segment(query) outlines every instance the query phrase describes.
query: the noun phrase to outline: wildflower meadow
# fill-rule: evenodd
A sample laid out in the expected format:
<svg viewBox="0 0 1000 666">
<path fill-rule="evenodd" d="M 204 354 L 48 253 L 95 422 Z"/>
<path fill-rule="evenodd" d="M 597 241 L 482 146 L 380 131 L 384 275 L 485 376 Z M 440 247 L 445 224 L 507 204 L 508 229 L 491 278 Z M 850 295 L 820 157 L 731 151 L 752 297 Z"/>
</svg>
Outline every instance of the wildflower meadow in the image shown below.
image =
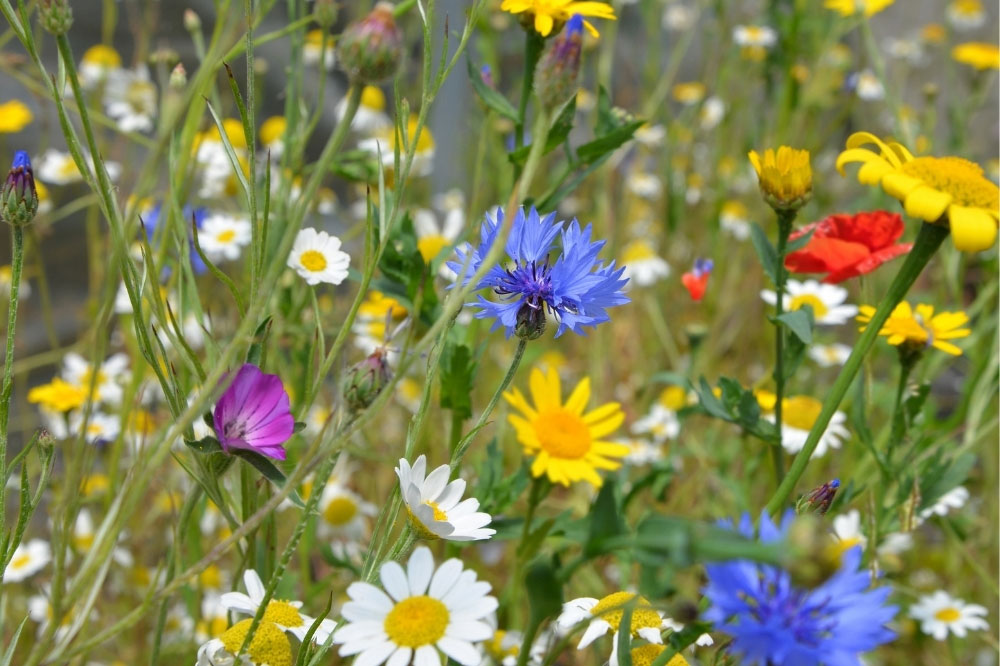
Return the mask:
<svg viewBox="0 0 1000 666">
<path fill-rule="evenodd" d="M 0 666 L 571 666 L 795 666 L 998 665 L 1000 446 L 997 231 L 1000 160 L 998 5 L 974 0 L 0 0 L 0 160 L 11 164 L 0 190 L 0 312 L 6 312 L 0 406 Z"/>
</svg>

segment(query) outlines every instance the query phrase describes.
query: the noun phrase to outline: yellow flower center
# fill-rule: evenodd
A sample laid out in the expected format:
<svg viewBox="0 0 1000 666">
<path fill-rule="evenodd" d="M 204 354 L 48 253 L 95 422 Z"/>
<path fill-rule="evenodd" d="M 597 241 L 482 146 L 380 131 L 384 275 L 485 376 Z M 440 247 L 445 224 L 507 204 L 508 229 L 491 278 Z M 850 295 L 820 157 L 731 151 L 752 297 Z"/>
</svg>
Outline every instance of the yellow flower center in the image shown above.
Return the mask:
<svg viewBox="0 0 1000 666">
<path fill-rule="evenodd" d="M 951 623 L 957 621 L 961 615 L 957 609 L 949 607 L 940 610 L 935 613 L 934 618 L 942 622 Z"/>
<path fill-rule="evenodd" d="M 962 158 L 950 156 L 948 157 L 918 157 L 904 164 L 899 168 L 904 174 L 917 178 L 936 189 L 950 194 L 958 205 L 984 208 L 994 211 L 1000 206 L 1000 189 L 984 177 L 982 168 L 978 165 Z"/>
<path fill-rule="evenodd" d="M 320 252 L 316 250 L 307 250 L 300 256 L 300 264 L 309 271 L 314 272 L 319 272 L 324 270 L 327 266 L 327 261 L 325 256 Z"/>
<path fill-rule="evenodd" d="M 29 564 L 33 558 L 28 554 L 21 554 L 11 560 L 10 566 L 15 570 L 23 568 Z"/>
<path fill-rule="evenodd" d="M 209 588 L 220 588 L 222 583 L 221 571 L 217 565 L 210 565 L 198 575 L 200 584 L 204 587 Z"/>
<path fill-rule="evenodd" d="M 283 116 L 273 116 L 264 121 L 261 126 L 259 133 L 261 141 L 264 145 L 270 145 L 281 139 L 286 132 L 287 122 Z"/>
<path fill-rule="evenodd" d="M 350 522 L 357 513 L 358 509 L 357 504 L 349 497 L 345 496 L 341 496 L 333 499 L 327 504 L 323 512 L 323 516 L 327 523 L 334 526 L 341 526 Z"/>
<path fill-rule="evenodd" d="M 72 543 L 77 550 L 83 552 L 89 551 L 94 541 L 94 534 L 77 534 L 72 537 Z"/>
<path fill-rule="evenodd" d="M 433 516 L 435 521 L 447 521 L 447 514 L 439 508 L 439 505 L 433 501 L 425 500 L 423 503 L 431 508 L 433 512 Z"/>
<path fill-rule="evenodd" d="M 380 88 L 373 86 L 365 86 L 362 91 L 360 105 L 368 109 L 376 111 L 384 111 L 386 102 L 385 96 Z"/>
<path fill-rule="evenodd" d="M 418 250 L 425 262 L 429 262 L 438 256 L 443 249 L 451 243 L 443 235 L 429 235 L 418 240 Z"/>
<path fill-rule="evenodd" d="M 825 316 L 829 310 L 820 298 L 813 294 L 802 294 L 793 298 L 789 305 L 789 310 L 798 310 L 805 306 L 810 306 L 816 319 L 819 319 Z"/>
<path fill-rule="evenodd" d="M 87 64 L 103 66 L 109 68 L 121 67 L 121 58 L 117 51 L 111 47 L 104 45 L 96 45 L 89 48 L 83 55 L 82 62 Z"/>
<path fill-rule="evenodd" d="M 294 627 L 303 626 L 304 622 L 299 612 L 296 608 L 286 601 L 276 600 L 271 600 L 268 604 L 263 616 L 262 620 L 284 627 Z"/>
<path fill-rule="evenodd" d="M 407 598 L 397 603 L 384 619 L 384 629 L 389 639 L 397 646 L 415 648 L 436 643 L 445 633 L 450 617 L 447 607 L 441 601 L 425 595 Z"/>
<path fill-rule="evenodd" d="M 674 411 L 678 411 L 687 405 L 687 392 L 682 386 L 672 385 L 664 389 L 659 396 L 659 403 L 668 409 Z"/>
<path fill-rule="evenodd" d="M 665 646 L 656 644 L 647 644 L 631 649 L 632 666 L 650 666 L 655 659 L 666 649 Z M 682 655 L 676 654 L 667 662 L 666 666 L 688 666 L 688 663 Z"/>
<path fill-rule="evenodd" d="M 216 237 L 217 242 L 222 243 L 226 243 L 230 242 L 235 238 L 236 234 L 234 230 L 229 229 L 221 232 Z"/>
<path fill-rule="evenodd" d="M 822 402 L 807 396 L 794 396 L 783 400 L 782 418 L 783 424 L 800 430 L 809 431 L 818 417 L 822 408 Z"/>
<path fill-rule="evenodd" d="M 591 449 L 591 441 L 589 429 L 580 416 L 560 407 L 556 407 L 547 411 L 541 412 L 533 424 L 541 448 L 555 458 L 577 459 L 581 458 Z"/>
<path fill-rule="evenodd" d="M 484 643 L 484 647 L 489 655 L 498 663 L 502 662 L 505 657 L 512 656 L 518 656 L 520 647 L 516 644 L 506 648 L 502 645 L 507 634 L 506 630 L 497 630 L 492 638 Z"/>
<path fill-rule="evenodd" d="M 590 611 L 593 616 L 601 618 L 618 631 L 623 617 L 625 606 L 635 599 L 631 620 L 631 634 L 636 636 L 638 630 L 646 628 L 660 628 L 662 622 L 659 616 L 652 608 L 647 600 L 633 593 L 621 591 L 602 598 Z"/>
<path fill-rule="evenodd" d="M 264 621 L 260 623 L 248 648 L 247 653 L 255 664 L 266 664 L 270 666 L 292 666 L 293 662 L 290 643 L 287 637 L 274 623 Z M 239 622 L 224 632 L 219 638 L 227 651 L 234 655 L 238 652 L 248 633 L 253 619 L 247 619 Z"/>
<path fill-rule="evenodd" d="M 622 264 L 635 263 L 639 261 L 648 259 L 655 258 L 656 254 L 650 244 L 643 240 L 637 240 L 626 246 L 623 252 L 622 259 Z"/>
</svg>

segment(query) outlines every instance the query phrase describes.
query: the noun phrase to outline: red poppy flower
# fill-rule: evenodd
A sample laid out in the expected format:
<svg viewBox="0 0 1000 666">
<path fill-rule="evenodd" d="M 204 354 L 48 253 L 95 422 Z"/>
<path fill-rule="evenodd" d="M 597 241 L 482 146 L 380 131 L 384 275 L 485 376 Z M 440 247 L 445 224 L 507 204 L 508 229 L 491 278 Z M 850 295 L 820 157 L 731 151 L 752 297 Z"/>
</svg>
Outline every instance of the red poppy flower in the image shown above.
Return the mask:
<svg viewBox="0 0 1000 666">
<path fill-rule="evenodd" d="M 706 290 L 708 281 L 715 263 L 710 259 L 697 258 L 695 261 L 692 271 L 687 272 L 682 275 L 682 283 L 687 289 L 693 301 L 697 302 L 702 299 Z"/>
<path fill-rule="evenodd" d="M 896 244 L 903 232 L 904 224 L 900 215 L 883 211 L 871 211 L 853 215 L 835 214 L 821 221 L 806 226 L 792 233 L 789 240 L 799 238 L 811 231 L 815 230 L 807 245 L 801 249 L 790 253 L 786 256 L 785 265 L 788 270 L 795 273 L 828 273 L 823 281 L 827 283 L 839 283 L 849 278 L 868 273 L 887 261 L 907 253 L 912 248 L 912 243 Z"/>
</svg>

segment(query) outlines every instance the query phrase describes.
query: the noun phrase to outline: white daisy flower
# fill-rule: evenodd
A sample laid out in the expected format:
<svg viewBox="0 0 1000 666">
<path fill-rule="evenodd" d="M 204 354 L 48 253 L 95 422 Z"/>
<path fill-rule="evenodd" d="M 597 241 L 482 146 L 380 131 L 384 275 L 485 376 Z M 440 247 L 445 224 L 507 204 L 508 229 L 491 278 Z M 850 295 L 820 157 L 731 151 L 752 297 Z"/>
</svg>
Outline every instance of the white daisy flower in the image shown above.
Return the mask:
<svg viewBox="0 0 1000 666">
<path fill-rule="evenodd" d="M 272 166 L 276 166 L 284 151 L 284 136 L 287 130 L 287 121 L 284 116 L 271 116 L 261 123 L 258 133 L 262 146 L 270 153 Z M 272 189 L 278 189 L 280 179 L 277 175 L 272 175 Z"/>
<path fill-rule="evenodd" d="M 435 153 L 435 143 L 429 128 L 425 126 L 421 128 L 419 137 L 413 145 L 417 131 L 418 117 L 412 114 L 407 123 L 406 133 L 413 155 L 410 176 L 421 177 L 428 176 L 433 170 L 433 160 Z M 384 169 L 391 171 L 394 167 L 394 156 L 397 134 L 394 126 L 389 126 L 374 130 L 371 135 L 358 142 L 358 148 L 367 152 L 376 160 L 380 154 Z M 404 154 L 403 147 L 400 146 L 401 156 Z"/>
<path fill-rule="evenodd" d="M 320 404 L 314 404 L 309 409 L 304 420 L 305 424 L 304 432 L 309 435 L 316 436 L 320 434 L 327 422 L 332 417 L 332 410 L 327 406 Z"/>
<path fill-rule="evenodd" d="M 91 90 L 97 87 L 107 79 L 109 75 L 121 68 L 122 62 L 121 57 L 115 49 L 107 45 L 99 44 L 87 49 L 82 56 L 78 72 L 81 85 L 85 90 Z"/>
<path fill-rule="evenodd" d="M 866 101 L 876 101 L 885 98 L 885 90 L 881 82 L 875 74 L 870 70 L 866 69 L 857 73 L 848 80 L 852 83 L 855 91 L 859 98 Z"/>
<path fill-rule="evenodd" d="M 628 190 L 637 196 L 647 199 L 657 199 L 660 195 L 662 191 L 662 184 L 659 178 L 653 174 L 635 171 L 628 175 L 626 179 L 626 186 Z"/>
<path fill-rule="evenodd" d="M 464 194 L 459 188 L 453 188 L 446 191 L 435 194 L 432 198 L 432 206 L 441 213 L 448 213 L 455 210 L 464 211 L 466 203 Z"/>
<path fill-rule="evenodd" d="M 418 381 L 411 377 L 403 377 L 397 384 L 396 398 L 403 407 L 409 411 L 415 413 L 419 408 L 424 386 Z"/>
<path fill-rule="evenodd" d="M 120 383 L 125 377 L 128 372 L 129 360 L 127 355 L 119 353 L 113 355 L 101 363 L 95 377 L 91 376 L 93 372 L 90 362 L 78 353 L 70 352 L 63 357 L 62 379 L 71 384 L 88 389 L 92 380 L 95 386 L 94 391 L 95 400 L 112 404 L 120 404 L 123 394 L 123 389 Z"/>
<path fill-rule="evenodd" d="M 28 542 L 19 544 L 15 550 L 8 564 L 3 573 L 2 582 L 19 582 L 31 577 L 45 567 L 53 559 L 49 543 L 40 539 L 33 539 Z"/>
<path fill-rule="evenodd" d="M 313 29 L 306 34 L 302 50 L 302 63 L 307 66 L 317 66 L 322 59 L 325 70 L 332 70 L 336 62 L 335 47 L 335 41 L 332 36 L 319 29 Z"/>
<path fill-rule="evenodd" d="M 914 543 L 912 534 L 907 532 L 892 532 L 884 536 L 882 542 L 878 547 L 876 552 L 880 557 L 893 556 L 898 556 L 911 549 Z"/>
<path fill-rule="evenodd" d="M 820 366 L 824 368 L 843 365 L 849 356 L 852 350 L 850 346 L 838 343 L 820 344 L 811 346 L 808 350 L 809 357 Z"/>
<path fill-rule="evenodd" d="M 844 303 L 848 295 L 847 289 L 831 284 L 822 284 L 815 280 L 800 281 L 792 279 L 787 281 L 784 308 L 786 312 L 797 310 L 805 306 L 811 306 L 816 324 L 827 325 L 843 324 L 852 320 L 858 311 L 857 306 Z M 777 301 L 776 292 L 769 290 L 761 290 L 761 298 L 770 305 L 776 305 Z"/>
<path fill-rule="evenodd" d="M 969 499 L 970 495 L 968 490 L 963 486 L 958 486 L 945 493 L 931 506 L 920 512 L 920 520 L 925 520 L 935 515 L 940 516 L 946 515 L 953 509 L 959 509 L 963 507 Z"/>
<path fill-rule="evenodd" d="M 340 250 L 341 242 L 339 238 L 313 228 L 306 228 L 299 231 L 288 259 L 287 265 L 292 268 L 310 285 L 324 283 L 339 285 L 348 275 L 348 267 L 350 263 L 350 255 Z"/>
<path fill-rule="evenodd" d="M 969 631 L 987 630 L 990 624 L 983 618 L 989 614 L 985 607 L 975 604 L 966 604 L 963 600 L 951 597 L 946 591 L 939 590 L 931 594 L 920 598 L 917 604 L 910 607 L 909 615 L 921 623 L 921 632 L 932 636 L 939 641 L 945 640 L 949 633 L 963 639 Z"/>
<path fill-rule="evenodd" d="M 79 552 L 83 553 L 89 551 L 93 544 L 95 533 L 94 522 L 88 509 L 82 507 L 79 511 L 75 520 L 71 537 L 71 542 L 74 548 Z"/>
<path fill-rule="evenodd" d="M 658 148 L 662 145 L 666 137 L 666 128 L 661 124 L 652 124 L 646 123 L 636 130 L 633 136 L 636 141 L 648 148 Z"/>
<path fill-rule="evenodd" d="M 465 225 L 465 218 L 464 209 L 456 208 L 445 213 L 443 223 L 439 224 L 434 213 L 426 209 L 419 209 L 413 212 L 414 229 L 418 240 L 417 245 L 424 262 L 428 264 L 440 256 L 445 249 L 451 247 L 460 237 Z M 438 272 L 444 279 L 454 279 L 455 273 L 442 264 Z"/>
<path fill-rule="evenodd" d="M 676 438 L 680 431 L 680 423 L 675 412 L 656 402 L 652 407 L 649 413 L 634 423 L 630 429 L 633 435 L 650 435 L 655 443 L 662 444 L 665 440 Z"/>
<path fill-rule="evenodd" d="M 584 597 L 572 600 L 563 604 L 563 610 L 555 622 L 560 629 L 568 632 L 578 625 L 586 622 L 587 626 L 576 648 L 583 649 L 608 632 L 613 631 L 611 663 L 616 663 L 618 636 L 626 605 L 635 600 L 631 618 L 631 634 L 652 643 L 662 644 L 661 631 L 672 626 L 660 611 L 652 608 L 647 600 L 630 592 L 619 591 L 600 599 Z"/>
<path fill-rule="evenodd" d="M 65 152 L 53 149 L 47 149 L 41 156 L 35 166 L 34 173 L 39 180 L 55 185 L 64 185 L 83 181 L 83 178 L 75 162 L 69 152 Z M 112 161 L 104 161 L 105 168 L 111 181 L 116 181 L 121 173 L 121 165 Z M 88 167 L 92 171 L 92 163 L 89 156 L 85 154 L 84 159 Z"/>
<path fill-rule="evenodd" d="M 625 456 L 624 461 L 628 464 L 635 466 L 651 464 L 660 460 L 664 457 L 663 449 L 659 446 L 643 438 L 632 438 L 616 442 L 629 448 L 629 453 Z"/>
<path fill-rule="evenodd" d="M 392 125 L 385 111 L 386 105 L 386 99 L 382 89 L 370 85 L 363 88 L 358 109 L 351 123 L 351 129 L 361 133 L 369 133 L 384 129 Z M 336 119 L 340 122 L 346 112 L 347 99 L 343 98 L 336 105 L 334 111 Z"/>
<path fill-rule="evenodd" d="M 411 524 L 416 532 L 425 539 L 441 538 L 452 541 L 470 541 L 490 538 L 496 531 L 485 527 L 491 520 L 490 514 L 478 512 L 479 501 L 471 497 L 463 501 L 459 501 L 466 488 L 466 482 L 459 478 L 449 483 L 450 465 L 441 465 L 425 477 L 426 457 L 421 454 L 412 466 L 404 459 L 400 459 L 399 466 L 395 470 L 400 482 L 401 495 L 406 503 Z"/>
<path fill-rule="evenodd" d="M 293 663 L 291 644 L 279 626 L 269 621 L 262 621 L 258 626 L 253 638 L 246 651 L 238 660 L 235 656 L 239 651 L 252 624 L 252 619 L 247 619 L 239 622 L 223 632 L 218 638 L 213 638 L 198 649 L 196 666 L 270 666 L 289 665 Z"/>
<path fill-rule="evenodd" d="M 702 130 L 709 131 L 717 127 L 724 117 L 726 109 L 725 104 L 718 96 L 710 96 L 703 104 L 699 112 L 699 121 Z"/>
<path fill-rule="evenodd" d="M 863 549 L 866 547 L 867 539 L 863 533 L 861 525 L 861 519 L 859 511 L 855 509 L 845 514 L 839 515 L 833 518 L 832 525 L 834 536 L 836 540 L 836 548 L 841 553 L 845 552 L 854 546 L 859 546 Z"/>
<path fill-rule="evenodd" d="M 498 623 L 495 613 L 485 619 L 493 631 L 493 636 L 482 644 L 483 652 L 483 658 L 479 666 L 515 666 L 523 639 L 521 632 L 498 629 Z"/>
<path fill-rule="evenodd" d="M 783 446 L 788 453 L 795 454 L 803 448 L 809 433 L 822 408 L 820 401 L 808 396 L 792 396 L 784 400 L 782 414 L 781 440 Z M 824 455 L 830 448 L 838 448 L 850 435 L 844 424 L 847 419 L 845 412 L 837 411 L 832 417 L 826 429 L 820 439 L 811 457 L 815 458 Z M 761 417 L 774 423 L 775 415 L 772 410 Z"/>
<path fill-rule="evenodd" d="M 484 619 L 497 608 L 497 600 L 490 595 L 490 583 L 476 580 L 475 571 L 463 569 L 462 561 L 453 558 L 444 562 L 436 571 L 430 550 L 422 546 L 415 549 L 408 562 L 406 570 L 396 562 L 387 562 L 380 568 L 380 579 L 386 592 L 371 584 L 356 582 L 349 586 L 347 592 L 351 600 L 344 604 L 342 614 L 347 623 L 334 634 L 334 643 L 341 644 L 340 657 L 358 655 L 354 661 L 355 666 L 379 666 L 388 660 L 388 666 L 441 666 L 439 651 L 462 666 L 477 666 L 482 658 L 475 644 L 490 639 L 495 632 Z"/>
<path fill-rule="evenodd" d="M 647 239 L 637 238 L 626 245 L 622 252 L 621 264 L 625 270 L 623 276 L 630 279 L 628 285 L 648 286 L 670 275 L 670 266 L 664 259 L 657 254 L 652 244 Z"/>
<path fill-rule="evenodd" d="M 950 25 L 957 30 L 962 31 L 970 31 L 978 28 L 985 24 L 986 16 L 983 6 L 980 0 L 953 0 L 946 9 L 946 17 Z"/>
<path fill-rule="evenodd" d="M 682 3 L 678 2 L 668 4 L 662 13 L 661 24 L 665 30 L 673 32 L 683 32 L 691 29 L 694 25 L 698 17 L 698 13 L 696 9 Z"/>
<path fill-rule="evenodd" d="M 239 258 L 243 248 L 251 242 L 251 224 L 248 220 L 221 213 L 213 213 L 205 218 L 198 232 L 198 240 L 207 257 L 214 262 L 222 260 L 232 261 Z"/>
<path fill-rule="evenodd" d="M 733 30 L 733 39 L 736 44 L 743 47 L 759 47 L 767 49 L 775 45 L 777 41 L 777 34 L 774 29 L 767 26 L 743 25 L 736 25 Z"/>
<path fill-rule="evenodd" d="M 915 66 L 923 64 L 925 55 L 922 44 L 919 39 L 913 38 L 901 38 L 889 37 L 885 43 L 885 48 L 888 55 L 893 58 L 907 62 Z"/>
<path fill-rule="evenodd" d="M 358 495 L 346 487 L 342 480 L 336 479 L 327 483 L 322 492 L 319 504 L 319 514 L 321 519 L 318 523 L 317 532 L 325 538 L 337 538 L 358 541 L 364 536 L 367 530 L 367 518 L 376 515 L 375 505 L 365 501 Z"/>
<path fill-rule="evenodd" d="M 134 70 L 120 69 L 109 74 L 105 90 L 104 103 L 107 115 L 117 121 L 119 129 L 124 132 L 147 132 L 153 130 L 157 109 L 157 88 L 150 79 L 148 69 L 145 65 L 141 65 Z"/>
<path fill-rule="evenodd" d="M 95 411 L 91 412 L 84 428 L 84 414 L 82 410 L 71 412 L 69 419 L 69 431 L 76 435 L 83 434 L 86 442 L 92 444 L 115 442 L 121 430 L 119 417 Z"/>
<path fill-rule="evenodd" d="M 729 200 L 724 203 L 720 212 L 720 225 L 722 229 L 738 240 L 743 241 L 749 239 L 751 226 L 748 212 L 746 206 L 739 201 L 735 200 Z"/>
<path fill-rule="evenodd" d="M 303 602 L 270 599 L 264 612 L 263 621 L 274 623 L 283 631 L 293 634 L 299 641 L 303 641 L 315 619 L 298 612 Z M 243 578 L 247 593 L 231 592 L 221 595 L 220 602 L 227 609 L 252 616 L 256 614 L 265 594 L 265 586 L 255 570 L 249 569 L 244 572 Z M 320 644 L 325 642 L 337 624 L 334 620 L 327 618 L 320 623 L 313 635 L 313 640 Z"/>
</svg>

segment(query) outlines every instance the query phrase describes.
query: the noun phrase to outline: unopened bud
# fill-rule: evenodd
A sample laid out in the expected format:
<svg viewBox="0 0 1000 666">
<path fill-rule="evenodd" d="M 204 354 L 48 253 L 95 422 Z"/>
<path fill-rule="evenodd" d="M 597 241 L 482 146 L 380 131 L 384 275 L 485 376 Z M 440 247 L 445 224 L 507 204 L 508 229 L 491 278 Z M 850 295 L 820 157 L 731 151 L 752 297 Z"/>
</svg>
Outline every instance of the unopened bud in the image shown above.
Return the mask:
<svg viewBox="0 0 1000 666">
<path fill-rule="evenodd" d="M 520 338 L 526 340 L 533 340 L 538 338 L 544 333 L 546 326 L 546 316 L 543 306 L 536 306 L 529 303 L 524 303 L 517 312 L 515 330 L 515 334 Z"/>
<path fill-rule="evenodd" d="M 834 479 L 814 489 L 800 499 L 796 505 L 796 511 L 798 514 L 809 513 L 816 513 L 820 515 L 825 515 L 828 511 L 835 497 L 840 485 L 839 479 Z"/>
<path fill-rule="evenodd" d="M 188 32 L 194 32 L 200 30 L 202 25 L 200 18 L 196 12 L 189 8 L 184 11 L 183 16 L 183 25 Z"/>
<path fill-rule="evenodd" d="M 169 87 L 175 90 L 181 90 L 187 85 L 187 79 L 186 70 L 182 63 L 178 63 L 171 72 L 169 79 Z"/>
<path fill-rule="evenodd" d="M 353 83 L 368 84 L 377 83 L 392 76 L 401 62 L 403 53 L 403 35 L 395 22 L 392 5 L 385 2 L 379 2 L 368 16 L 348 26 L 340 37 L 338 45 L 338 57 L 339 61 Z"/>
<path fill-rule="evenodd" d="M 0 192 L 0 216 L 9 224 L 13 226 L 22 226 L 28 224 L 34 217 L 37 211 L 39 202 L 31 165 L 28 153 L 24 151 L 17 151 L 6 179 Z"/>
<path fill-rule="evenodd" d="M 342 390 L 347 408 L 352 412 L 356 412 L 368 407 L 376 398 L 382 390 L 392 380 L 392 372 L 387 361 L 387 351 L 383 348 L 379 348 L 369 356 L 349 369 L 344 379 Z"/>
<path fill-rule="evenodd" d="M 488 87 L 492 89 L 496 89 L 496 84 L 492 72 L 490 65 L 483 65 L 480 70 L 480 76 L 483 83 Z"/>
<path fill-rule="evenodd" d="M 535 72 L 535 91 L 544 106 L 550 109 L 557 108 L 575 95 L 578 89 L 577 83 L 580 67 L 580 57 L 582 46 L 583 18 L 575 13 L 565 25 L 562 31 L 549 44 L 538 63 Z"/>
<path fill-rule="evenodd" d="M 334 0 L 316 0 L 313 10 L 313 15 L 317 23 L 323 28 L 328 29 L 336 22 L 339 10 L 338 3 Z"/>
<path fill-rule="evenodd" d="M 153 51 L 149 56 L 150 63 L 154 65 L 164 65 L 167 67 L 172 67 L 180 61 L 179 53 L 174 49 L 167 47 L 162 47 Z"/>
<path fill-rule="evenodd" d="M 42 26 L 46 31 L 56 36 L 60 36 L 66 34 L 69 30 L 73 21 L 72 10 L 69 5 L 68 0 L 41 0 L 38 5 L 39 18 Z"/>
</svg>

